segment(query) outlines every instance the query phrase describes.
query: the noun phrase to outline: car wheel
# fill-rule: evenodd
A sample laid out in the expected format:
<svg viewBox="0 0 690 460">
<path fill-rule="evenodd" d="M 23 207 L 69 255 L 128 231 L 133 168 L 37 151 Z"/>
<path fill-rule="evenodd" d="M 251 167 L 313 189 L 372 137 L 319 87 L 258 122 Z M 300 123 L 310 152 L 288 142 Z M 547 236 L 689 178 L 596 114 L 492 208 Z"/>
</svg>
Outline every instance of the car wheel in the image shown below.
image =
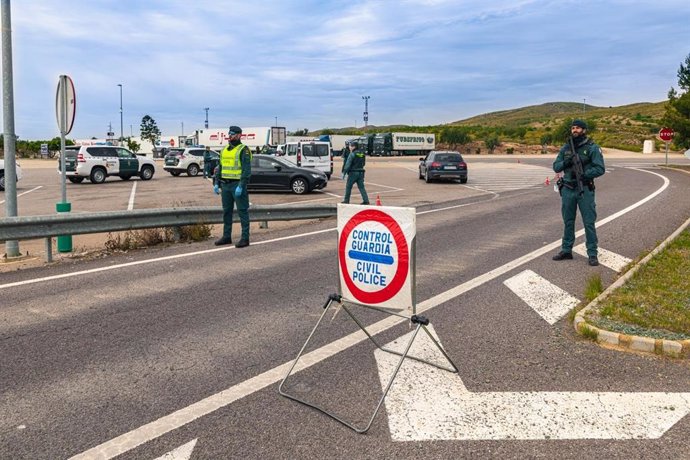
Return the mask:
<svg viewBox="0 0 690 460">
<path fill-rule="evenodd" d="M 121 179 L 126 181 L 131 179 L 131 175 L 124 175 L 120 176 Z"/>
<path fill-rule="evenodd" d="M 176 177 L 180 175 L 182 173 L 178 170 L 171 170 L 173 171 L 169 171 L 172 176 Z"/>
<path fill-rule="evenodd" d="M 199 166 L 195 164 L 190 164 L 187 169 L 187 175 L 190 176 L 197 176 L 199 172 Z"/>
<path fill-rule="evenodd" d="M 94 167 L 91 172 L 90 177 L 90 181 L 95 184 L 99 184 L 104 182 L 106 179 L 107 175 L 106 170 L 100 167 Z"/>
<path fill-rule="evenodd" d="M 468 180 L 468 178 L 461 178 L 460 183 L 462 184 L 466 184 Z"/>
<path fill-rule="evenodd" d="M 308 192 L 308 185 L 307 180 L 301 177 L 297 177 L 299 178 L 296 178 L 292 181 L 291 186 L 292 191 L 296 194 L 304 194 Z"/>
<path fill-rule="evenodd" d="M 5 189 L 5 181 L 4 172 L 0 174 L 0 191 L 4 191 Z"/>
<path fill-rule="evenodd" d="M 331 178 L 331 173 L 326 173 L 327 179 L 330 180 Z"/>
<path fill-rule="evenodd" d="M 425 172 L 424 177 L 425 182 L 427 183 L 431 183 L 432 179 L 429 177 L 428 168 Z"/>
<path fill-rule="evenodd" d="M 154 174 L 154 168 L 149 165 L 142 167 L 140 174 L 140 178 L 143 180 L 151 180 Z"/>
<path fill-rule="evenodd" d="M 73 183 L 79 183 L 83 182 L 84 178 L 85 177 L 68 177 L 68 180 Z"/>
</svg>

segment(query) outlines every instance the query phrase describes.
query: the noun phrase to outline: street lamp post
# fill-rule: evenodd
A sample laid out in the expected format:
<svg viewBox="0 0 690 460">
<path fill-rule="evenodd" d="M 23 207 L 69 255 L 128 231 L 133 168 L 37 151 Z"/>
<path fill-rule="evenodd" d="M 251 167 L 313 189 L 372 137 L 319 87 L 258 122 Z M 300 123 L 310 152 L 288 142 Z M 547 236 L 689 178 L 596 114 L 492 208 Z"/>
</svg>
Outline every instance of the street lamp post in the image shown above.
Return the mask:
<svg viewBox="0 0 690 460">
<path fill-rule="evenodd" d="M 277 116 L 273 118 L 275 118 L 275 127 L 278 127 L 278 118 Z"/>
<path fill-rule="evenodd" d="M 368 101 L 370 98 L 370 96 L 362 96 L 362 98 L 365 102 L 365 109 L 363 115 L 364 125 L 365 129 L 368 125 Z"/>
<path fill-rule="evenodd" d="M 122 145 L 124 137 L 123 132 L 123 118 L 122 89 L 123 85 L 122 84 L 118 84 L 120 91 L 120 114 L 121 128 L 120 145 Z"/>
<path fill-rule="evenodd" d="M 208 129 L 208 114 L 209 108 L 207 107 L 205 108 L 204 109 L 206 114 L 205 119 L 205 126 L 204 124 L 205 129 Z"/>
<path fill-rule="evenodd" d="M 583 117 L 584 117 L 586 110 L 586 98 L 583 98 Z"/>
</svg>

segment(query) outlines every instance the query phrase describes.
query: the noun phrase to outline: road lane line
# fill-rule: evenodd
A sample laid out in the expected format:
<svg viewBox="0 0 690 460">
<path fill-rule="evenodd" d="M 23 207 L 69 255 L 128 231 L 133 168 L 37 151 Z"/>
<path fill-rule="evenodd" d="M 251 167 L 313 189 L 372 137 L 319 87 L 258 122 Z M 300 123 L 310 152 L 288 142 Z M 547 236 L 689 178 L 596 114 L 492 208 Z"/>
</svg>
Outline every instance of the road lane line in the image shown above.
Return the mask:
<svg viewBox="0 0 690 460">
<path fill-rule="evenodd" d="M 32 192 L 37 190 L 43 187 L 44 186 L 37 186 L 32 189 L 17 195 L 17 198 Z M 5 200 L 1 200 L 3 201 L 0 201 L 0 204 L 5 203 Z"/>
<path fill-rule="evenodd" d="M 598 247 L 598 257 L 599 263 L 617 272 L 621 272 L 624 267 L 629 264 L 632 260 L 624 256 Z M 585 243 L 578 245 L 573 248 L 573 252 L 581 255 L 586 258 L 588 257 Z"/>
<path fill-rule="evenodd" d="M 127 209 L 128 211 L 133 210 L 134 205 L 134 201 L 137 185 L 137 184 L 136 180 L 133 184 L 128 204 L 128 208 Z"/>
<path fill-rule="evenodd" d="M 71 458 L 74 459 L 109 459 L 131 450 L 147 442 L 185 425 L 282 380 L 292 364 L 292 360 L 181 409 L 103 443 Z M 417 305 L 417 313 L 421 313 L 453 299 L 545 254 L 559 247 L 562 243 L 559 239 L 475 278 L 425 300 Z M 361 330 L 336 340 L 302 356 L 293 372 L 298 372 L 308 368 L 367 339 L 367 335 Z M 650 172 L 664 179 L 664 184 L 651 195 L 603 220 L 601 226 L 647 202 L 667 188 L 670 181 L 662 175 Z M 367 327 L 370 335 L 376 335 L 406 321 L 405 318 L 390 316 Z M 328 229 L 312 233 L 324 233 L 336 229 Z M 575 236 L 581 236 L 585 233 L 583 228 Z M 291 236 L 272 241 L 291 239 Z M 180 255 L 169 258 L 182 257 L 186 255 Z M 211 252 L 212 250 L 195 253 Z"/>
<path fill-rule="evenodd" d="M 504 281 L 504 284 L 545 320 L 552 325 L 562 318 L 569 311 L 580 303 L 579 299 L 570 295 L 570 294 L 531 270 L 526 270 Z"/>
</svg>

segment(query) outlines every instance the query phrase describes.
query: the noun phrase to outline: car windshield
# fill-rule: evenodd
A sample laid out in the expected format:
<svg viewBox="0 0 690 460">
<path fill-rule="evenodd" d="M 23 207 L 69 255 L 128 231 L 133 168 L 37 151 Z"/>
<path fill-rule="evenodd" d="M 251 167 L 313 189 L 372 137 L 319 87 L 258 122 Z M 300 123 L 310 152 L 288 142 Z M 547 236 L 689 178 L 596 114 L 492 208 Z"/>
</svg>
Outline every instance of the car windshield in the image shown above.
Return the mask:
<svg viewBox="0 0 690 460">
<path fill-rule="evenodd" d="M 462 158 L 460 154 L 456 153 L 444 153 L 442 154 L 436 154 L 434 157 L 434 161 L 443 162 L 448 162 L 457 163 L 462 161 Z"/>
</svg>

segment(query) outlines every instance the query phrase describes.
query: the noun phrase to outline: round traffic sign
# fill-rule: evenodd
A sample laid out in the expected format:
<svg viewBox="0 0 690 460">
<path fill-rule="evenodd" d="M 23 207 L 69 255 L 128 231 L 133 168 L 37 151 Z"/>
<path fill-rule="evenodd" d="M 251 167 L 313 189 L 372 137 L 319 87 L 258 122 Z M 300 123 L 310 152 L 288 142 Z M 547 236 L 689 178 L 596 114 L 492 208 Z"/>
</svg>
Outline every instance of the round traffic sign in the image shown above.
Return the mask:
<svg viewBox="0 0 690 460">
<path fill-rule="evenodd" d="M 674 131 L 670 128 L 662 128 L 659 132 L 659 138 L 664 141 L 666 142 L 670 142 L 673 138 L 674 134 Z"/>
<path fill-rule="evenodd" d="M 340 236 L 338 253 L 340 265 L 347 276 L 343 278 L 347 287 L 357 301 L 367 304 L 378 304 L 388 301 L 398 293 L 407 280 L 410 254 L 405 234 L 392 216 L 377 210 L 365 210 L 354 215 L 343 228 Z"/>
<path fill-rule="evenodd" d="M 56 115 L 58 127 L 61 133 L 68 134 L 71 132 L 74 123 L 76 111 L 76 96 L 73 81 L 68 75 L 60 75 L 56 93 Z"/>
<path fill-rule="evenodd" d="M 174 139 L 171 138 L 169 142 L 170 146 L 174 147 L 175 146 L 175 142 Z"/>
</svg>

